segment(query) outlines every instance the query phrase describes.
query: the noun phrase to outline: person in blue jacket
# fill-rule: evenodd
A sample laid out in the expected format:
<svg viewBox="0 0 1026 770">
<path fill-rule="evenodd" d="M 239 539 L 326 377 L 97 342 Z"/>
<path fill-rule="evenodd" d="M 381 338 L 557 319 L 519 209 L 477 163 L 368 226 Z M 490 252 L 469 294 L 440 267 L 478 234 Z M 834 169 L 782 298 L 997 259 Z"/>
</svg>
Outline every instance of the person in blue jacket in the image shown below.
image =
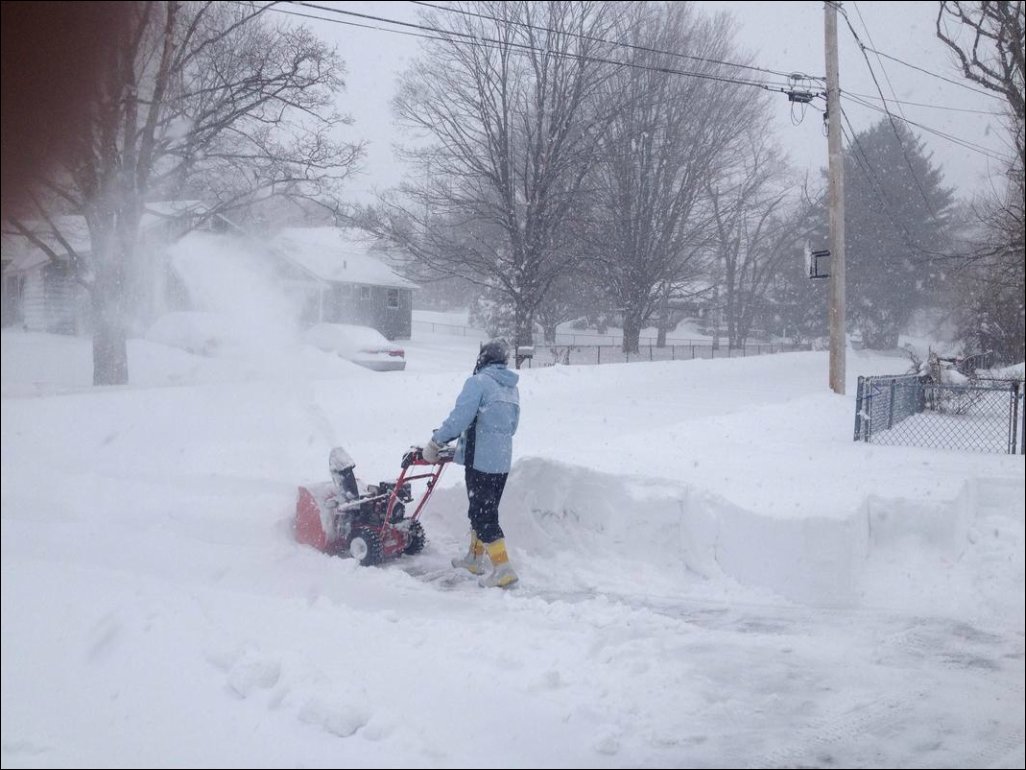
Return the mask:
<svg viewBox="0 0 1026 770">
<path fill-rule="evenodd" d="M 517 582 L 518 576 L 510 564 L 498 510 L 512 462 L 512 439 L 518 427 L 520 408 L 517 384 L 520 375 L 508 369 L 509 347 L 503 339 L 493 339 L 482 345 L 472 374 L 466 381 L 452 411 L 421 452 L 426 461 L 435 462 L 443 445 L 458 438 L 454 461 L 464 465 L 471 530 L 470 546 L 466 555 L 452 559 L 452 565 L 482 576 L 478 583 L 485 587 L 508 587 Z M 484 555 L 487 551 L 493 571 L 485 577 Z"/>
</svg>

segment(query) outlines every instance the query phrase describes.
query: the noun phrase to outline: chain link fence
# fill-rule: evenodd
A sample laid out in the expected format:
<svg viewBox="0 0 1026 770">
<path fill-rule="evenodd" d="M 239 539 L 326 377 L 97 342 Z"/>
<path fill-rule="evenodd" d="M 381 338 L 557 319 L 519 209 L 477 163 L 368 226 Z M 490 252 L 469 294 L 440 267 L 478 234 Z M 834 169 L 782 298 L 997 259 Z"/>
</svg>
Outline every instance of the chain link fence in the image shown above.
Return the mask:
<svg viewBox="0 0 1026 770">
<path fill-rule="evenodd" d="M 521 366 L 530 368 L 557 365 L 589 365 L 615 363 L 628 363 L 644 361 L 672 361 L 698 359 L 736 358 L 777 353 L 812 350 L 810 344 L 751 343 L 744 346 L 731 348 L 722 344 L 717 346 L 710 342 L 699 342 L 683 344 L 669 342 L 661 347 L 654 344 L 641 344 L 637 352 L 625 353 L 620 345 L 534 345 L 529 356 L 522 356 Z"/>
<path fill-rule="evenodd" d="M 545 342 L 537 335 L 527 354 L 519 356 L 518 367 L 543 367 L 557 365 L 587 365 L 649 361 L 675 361 L 679 360 L 736 358 L 768 354 L 814 350 L 813 343 L 787 343 L 751 342 L 741 346 L 731 347 L 722 341 L 718 344 L 710 339 L 668 338 L 661 347 L 650 337 L 642 338 L 637 352 L 623 352 L 622 339 L 618 335 L 583 332 L 557 333 L 554 342 Z M 467 326 L 422 320 L 414 317 L 413 326 L 415 331 L 470 337 L 485 340 L 488 332 Z"/>
<path fill-rule="evenodd" d="M 856 401 L 855 440 L 885 445 L 910 446 L 1016 454 L 1024 454 L 1024 387 L 1022 381 L 977 379 L 963 385 L 937 383 L 927 376 L 907 375 L 901 376 L 859 377 Z"/>
</svg>

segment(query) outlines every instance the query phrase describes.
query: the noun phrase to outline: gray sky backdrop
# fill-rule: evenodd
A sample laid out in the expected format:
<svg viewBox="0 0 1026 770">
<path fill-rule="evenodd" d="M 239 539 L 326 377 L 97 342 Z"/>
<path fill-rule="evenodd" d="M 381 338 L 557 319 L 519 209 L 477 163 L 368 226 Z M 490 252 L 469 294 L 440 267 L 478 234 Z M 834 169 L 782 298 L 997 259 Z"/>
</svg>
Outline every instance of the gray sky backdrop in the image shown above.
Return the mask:
<svg viewBox="0 0 1026 770">
<path fill-rule="evenodd" d="M 1000 181 L 1002 163 L 994 158 L 1009 156 L 1007 135 L 997 114 L 1004 102 L 966 87 L 944 45 L 936 38 L 934 24 L 938 3 L 932 2 L 846 2 L 842 5 L 863 44 L 920 69 L 869 52 L 868 59 L 893 113 L 921 126 L 911 126 L 943 169 L 945 182 L 963 199 Z M 339 105 L 357 121 L 350 129 L 353 137 L 370 140 L 364 175 L 352 183 L 353 196 L 363 200 L 401 180 L 402 166 L 394 159 L 393 144 L 403 137 L 394 123 L 390 105 L 399 73 L 417 56 L 421 40 L 417 37 L 338 23 L 346 22 L 398 29 L 385 23 L 316 10 L 309 6 L 288 5 L 285 10 L 326 17 L 330 22 L 299 18 L 327 40 L 336 44 L 348 67 L 347 89 Z M 825 75 L 823 2 L 703 2 L 694 4 L 710 13 L 725 11 L 737 17 L 737 44 L 754 55 L 756 65 L 779 71 Z M 815 178 L 827 161 L 827 143 L 821 112 L 808 109 L 799 125 L 793 123 L 793 110 L 785 95 L 776 95 L 773 130 L 797 169 Z M 842 90 L 881 106 L 881 99 L 865 58 L 843 17 L 839 17 L 840 82 Z M 334 2 L 312 0 L 316 5 L 415 23 L 421 8 L 404 0 L 385 2 Z M 883 113 L 848 102 L 844 107 L 855 130 L 862 131 L 883 117 Z M 985 153 L 937 134 L 945 134 L 981 148 Z"/>
</svg>

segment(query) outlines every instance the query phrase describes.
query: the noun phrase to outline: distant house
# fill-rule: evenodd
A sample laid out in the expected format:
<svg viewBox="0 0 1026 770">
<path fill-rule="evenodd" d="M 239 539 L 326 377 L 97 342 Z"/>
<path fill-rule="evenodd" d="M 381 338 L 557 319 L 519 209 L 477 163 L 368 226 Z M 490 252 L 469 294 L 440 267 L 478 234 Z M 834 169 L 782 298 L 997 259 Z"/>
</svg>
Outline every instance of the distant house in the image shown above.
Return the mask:
<svg viewBox="0 0 1026 770">
<path fill-rule="evenodd" d="M 391 254 L 375 247 L 372 239 L 361 231 L 331 227 L 286 228 L 271 240 L 270 247 L 280 261 L 280 274 L 287 291 L 302 298 L 302 321 L 311 324 L 321 322 L 356 324 L 375 328 L 389 339 L 409 339 L 412 331 L 412 293 L 418 286 L 399 275 L 386 263 Z"/>
<path fill-rule="evenodd" d="M 27 330 L 69 334 L 77 333 L 86 330 L 88 301 L 85 289 L 77 280 L 67 249 L 54 235 L 51 229 L 39 227 L 33 230 L 34 234 L 63 259 L 54 260 L 23 236 L 5 232 L 0 243 L 3 289 L 2 326 L 21 326 Z M 79 254 L 88 254 L 90 250 L 90 239 L 84 218 L 76 216 L 55 217 L 55 224 L 68 245 Z"/>
<path fill-rule="evenodd" d="M 88 331 L 89 325 L 88 297 L 73 268 L 68 247 L 80 256 L 87 257 L 91 252 L 91 240 L 85 217 L 67 214 L 53 218 L 54 227 L 42 222 L 27 223 L 34 235 L 59 257 L 55 260 L 27 238 L 8 229 L 4 232 L 0 246 L 2 258 L 2 322 L 4 327 L 16 325 L 28 330 L 72 334 Z M 127 267 L 128 289 L 137 302 L 137 312 L 145 317 L 153 317 L 168 309 L 168 295 L 175 288 L 167 284 L 175 279 L 169 272 L 164 253 L 165 247 L 202 222 L 206 209 L 199 201 L 148 202 L 142 219 L 136 264 Z M 217 228 L 219 220 L 202 226 Z"/>
</svg>

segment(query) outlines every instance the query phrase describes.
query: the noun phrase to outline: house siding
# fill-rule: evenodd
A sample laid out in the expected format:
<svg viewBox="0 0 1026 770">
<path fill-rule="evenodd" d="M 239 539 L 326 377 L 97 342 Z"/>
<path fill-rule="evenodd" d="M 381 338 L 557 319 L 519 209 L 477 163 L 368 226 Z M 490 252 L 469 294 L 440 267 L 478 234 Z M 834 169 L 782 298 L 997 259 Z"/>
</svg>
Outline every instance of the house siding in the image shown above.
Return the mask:
<svg viewBox="0 0 1026 770">
<path fill-rule="evenodd" d="M 373 315 L 373 322 L 369 324 L 380 331 L 385 337 L 391 340 L 400 339 L 407 339 L 411 338 L 412 322 L 412 291 L 407 289 L 382 287 L 372 287 L 371 311 Z M 389 292 L 397 293 L 398 307 L 389 307 Z"/>
<path fill-rule="evenodd" d="M 45 283 L 43 274 L 41 270 L 33 270 L 26 275 L 21 299 L 22 303 L 21 310 L 21 316 L 25 329 L 29 331 L 47 331 L 47 305 L 45 297 Z"/>
<path fill-rule="evenodd" d="M 79 334 L 88 332 L 91 326 L 88 292 L 64 269 L 47 264 L 24 271 L 13 272 L 4 276 L 4 293 L 3 326 L 19 326 L 28 331 L 68 334 Z"/>
<path fill-rule="evenodd" d="M 24 320 L 23 313 L 23 298 L 26 279 L 23 274 L 3 274 L 3 282 L 2 326 L 7 327 L 16 325 L 21 326 Z"/>
<path fill-rule="evenodd" d="M 360 325 L 375 328 L 390 340 L 411 338 L 412 329 L 412 289 L 337 283 L 324 290 L 322 296 L 321 319 L 326 322 Z M 389 292 L 398 292 L 398 307 L 389 307 Z"/>
<path fill-rule="evenodd" d="M 53 265 L 47 265 L 44 269 L 45 298 L 47 313 L 47 332 L 75 335 L 79 330 L 79 316 L 82 288 L 68 272 Z"/>
</svg>

